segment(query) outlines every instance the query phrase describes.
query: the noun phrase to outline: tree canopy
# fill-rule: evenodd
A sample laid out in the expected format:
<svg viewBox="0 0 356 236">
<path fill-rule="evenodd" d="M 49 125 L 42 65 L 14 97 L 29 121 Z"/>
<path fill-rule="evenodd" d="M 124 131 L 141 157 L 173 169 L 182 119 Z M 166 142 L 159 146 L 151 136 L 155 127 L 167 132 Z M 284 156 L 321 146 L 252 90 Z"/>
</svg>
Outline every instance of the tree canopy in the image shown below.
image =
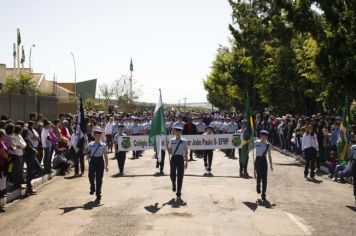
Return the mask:
<svg viewBox="0 0 356 236">
<path fill-rule="evenodd" d="M 267 106 L 275 112 L 285 112 L 310 114 L 315 112 L 328 111 L 342 107 L 346 94 L 352 100 L 356 98 L 356 41 L 355 33 L 356 17 L 356 0 L 345 1 L 341 0 L 328 1 L 324 0 L 260 0 L 238 1 L 229 0 L 232 10 L 232 21 L 229 27 L 232 36 L 229 45 L 219 47 L 210 73 L 204 83 L 205 88 L 208 93 L 207 97 L 210 103 L 221 109 L 226 110 L 232 107 L 239 108 L 243 107 L 247 93 L 249 93 L 253 107 L 257 109 Z"/>
</svg>

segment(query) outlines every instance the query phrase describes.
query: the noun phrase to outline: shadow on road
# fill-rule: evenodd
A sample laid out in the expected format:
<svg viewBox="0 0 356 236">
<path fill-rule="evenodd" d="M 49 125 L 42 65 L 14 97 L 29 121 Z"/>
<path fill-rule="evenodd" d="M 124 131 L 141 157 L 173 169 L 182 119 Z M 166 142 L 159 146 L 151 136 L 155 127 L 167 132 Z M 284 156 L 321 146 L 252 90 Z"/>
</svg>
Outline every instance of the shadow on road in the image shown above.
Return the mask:
<svg viewBox="0 0 356 236">
<path fill-rule="evenodd" d="M 350 209 L 355 212 L 356 212 L 356 207 L 354 206 L 346 205 L 345 207 L 349 208 Z"/>
<path fill-rule="evenodd" d="M 313 179 L 315 180 L 310 179 L 307 181 L 314 183 L 319 184 L 323 182 L 322 180 Z"/>
<path fill-rule="evenodd" d="M 248 208 L 254 212 L 256 211 L 259 206 L 264 207 L 268 209 L 274 209 L 272 208 L 276 206 L 276 204 L 272 204 L 267 200 L 268 201 L 264 201 L 260 199 L 258 199 L 257 202 L 243 202 L 243 204 L 245 204 Z"/>
<path fill-rule="evenodd" d="M 78 209 L 89 210 L 91 210 L 97 207 L 104 205 L 94 201 L 91 201 L 86 203 L 82 206 L 78 206 L 68 207 L 58 208 L 64 211 L 63 212 L 61 215 L 71 212 Z"/>
<path fill-rule="evenodd" d="M 146 174 L 138 175 L 140 174 L 136 175 L 125 175 L 121 176 L 117 174 L 110 176 L 113 178 L 117 178 L 121 177 L 119 178 L 132 177 L 151 177 L 155 175 L 151 174 Z"/>
<path fill-rule="evenodd" d="M 190 174 L 186 174 L 183 176 L 192 177 L 202 177 L 207 178 L 208 176 L 208 178 L 212 177 L 225 178 L 242 178 L 238 176 L 220 176 L 214 175 L 210 174 L 212 175 L 207 175 L 203 174 L 203 175 Z"/>
<path fill-rule="evenodd" d="M 82 177 L 83 176 L 75 175 L 71 175 L 73 176 L 67 176 L 63 178 L 65 179 L 74 179 Z"/>
<path fill-rule="evenodd" d="M 173 198 L 171 200 L 165 203 L 163 203 L 161 207 L 159 207 L 159 203 L 157 203 L 147 206 L 144 207 L 147 211 L 153 214 L 155 214 L 165 206 L 168 205 L 172 207 L 173 208 L 179 208 L 187 205 L 187 203 L 181 199 L 177 199 Z"/>
<path fill-rule="evenodd" d="M 295 166 L 300 167 L 304 166 L 304 164 L 299 162 L 295 162 L 293 163 L 274 163 L 274 165 L 285 166 Z"/>
<path fill-rule="evenodd" d="M 163 208 L 164 205 L 161 206 L 163 207 L 158 207 L 159 203 L 156 203 L 153 205 L 143 207 L 148 211 L 153 214 L 157 213 L 161 208 Z"/>
</svg>

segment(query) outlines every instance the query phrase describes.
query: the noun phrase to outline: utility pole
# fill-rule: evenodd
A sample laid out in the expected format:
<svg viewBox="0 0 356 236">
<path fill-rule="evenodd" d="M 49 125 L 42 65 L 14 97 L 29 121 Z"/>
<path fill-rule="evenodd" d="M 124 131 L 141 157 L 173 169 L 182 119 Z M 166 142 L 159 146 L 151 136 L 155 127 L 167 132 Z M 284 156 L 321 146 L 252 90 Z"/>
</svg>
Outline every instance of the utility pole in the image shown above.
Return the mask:
<svg viewBox="0 0 356 236">
<path fill-rule="evenodd" d="M 184 101 L 184 107 L 186 113 L 186 102 L 187 98 L 185 97 L 181 99 L 185 100 Z"/>
<path fill-rule="evenodd" d="M 133 102 L 133 87 L 132 83 L 133 75 L 133 64 L 132 59 L 131 57 L 130 66 L 130 80 L 129 78 L 130 84 L 130 101 Z"/>
<path fill-rule="evenodd" d="M 72 58 L 73 58 L 74 68 L 74 88 L 75 92 L 74 90 L 75 94 L 75 100 L 77 98 L 76 83 L 77 80 L 76 75 L 76 63 L 75 58 L 73 52 L 71 52 Z"/>
<path fill-rule="evenodd" d="M 31 67 L 31 62 L 32 48 L 36 46 L 35 45 L 34 43 L 30 48 L 29 59 L 29 64 L 30 74 L 32 74 Z"/>
</svg>

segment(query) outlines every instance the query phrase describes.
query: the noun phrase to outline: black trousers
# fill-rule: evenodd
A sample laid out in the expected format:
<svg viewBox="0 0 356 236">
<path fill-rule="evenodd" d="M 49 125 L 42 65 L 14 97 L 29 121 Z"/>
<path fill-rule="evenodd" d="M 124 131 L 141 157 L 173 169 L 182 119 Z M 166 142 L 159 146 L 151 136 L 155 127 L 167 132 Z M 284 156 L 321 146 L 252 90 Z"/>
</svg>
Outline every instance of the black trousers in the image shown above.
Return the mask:
<svg viewBox="0 0 356 236">
<path fill-rule="evenodd" d="M 309 166 L 311 170 L 310 177 L 313 178 L 315 174 L 314 173 L 315 165 L 315 161 L 317 154 L 317 152 L 315 148 L 311 147 L 304 150 L 305 158 L 305 165 L 304 176 L 306 177 L 308 176 L 309 168 Z"/>
<path fill-rule="evenodd" d="M 142 152 L 143 151 L 132 151 L 133 155 L 132 158 L 134 159 L 138 159 L 139 157 Z M 138 136 L 141 134 L 132 134 L 132 136 Z"/>
<path fill-rule="evenodd" d="M 183 156 L 179 155 L 175 155 L 173 156 L 172 156 L 170 164 L 171 166 L 170 176 L 172 183 L 173 186 L 177 186 L 177 194 L 176 192 L 177 197 L 180 197 L 181 195 L 181 191 L 183 182 L 184 172 L 184 160 Z"/>
<path fill-rule="evenodd" d="M 156 160 L 157 158 L 156 162 L 156 166 L 159 167 L 161 173 L 162 171 L 163 173 L 164 168 L 165 156 L 166 152 L 165 154 L 165 150 L 161 150 L 161 162 L 158 162 L 158 157 L 156 154 Z"/>
<path fill-rule="evenodd" d="M 84 155 L 82 150 L 79 150 L 76 154 L 74 150 L 74 162 L 75 170 L 75 174 L 79 174 L 79 165 L 80 167 L 80 172 L 83 173 L 84 173 L 85 169 Z"/>
<path fill-rule="evenodd" d="M 260 189 L 261 185 L 261 181 L 262 183 L 262 196 L 266 196 L 267 184 L 267 176 L 268 168 L 266 156 L 257 156 L 255 162 L 255 168 L 257 176 L 257 189 Z"/>
<path fill-rule="evenodd" d="M 118 151 L 120 152 L 116 153 L 116 158 L 118 163 L 118 167 L 121 174 L 122 173 L 124 172 L 124 168 L 126 157 L 126 152 L 122 151 Z"/>
<path fill-rule="evenodd" d="M 35 175 L 35 156 L 30 157 L 28 156 L 26 157 L 24 157 L 24 162 L 25 162 L 27 167 L 26 184 L 28 189 L 32 189 L 32 187 L 31 182 Z"/>
<path fill-rule="evenodd" d="M 21 188 L 21 185 L 23 181 L 23 174 L 22 176 L 23 170 L 23 156 L 12 155 L 13 170 L 11 176 L 11 177 L 13 184 L 14 189 L 18 189 Z"/>
<path fill-rule="evenodd" d="M 246 163 L 243 163 L 242 161 L 242 157 L 241 155 L 242 149 L 239 148 L 238 150 L 239 154 L 239 160 L 240 170 L 240 174 L 247 174 L 247 170 L 248 162 L 249 158 L 247 158 Z"/>
<path fill-rule="evenodd" d="M 205 150 L 204 153 L 204 166 L 208 169 L 206 170 L 211 171 L 211 167 L 213 158 L 213 150 Z"/>
<path fill-rule="evenodd" d="M 109 151 L 110 150 L 112 153 L 113 145 L 113 136 L 110 134 L 106 134 L 106 143 Z"/>
<path fill-rule="evenodd" d="M 356 160 L 353 160 L 353 163 L 351 171 L 353 178 L 354 192 L 355 200 L 356 198 Z"/>
<path fill-rule="evenodd" d="M 101 193 L 102 181 L 104 173 L 104 161 L 103 156 L 99 156 L 101 157 L 92 157 L 90 158 L 89 167 L 89 173 L 88 175 L 90 184 L 90 188 L 91 190 L 95 190 L 96 188 L 96 195 L 97 197 L 101 197 Z"/>
</svg>

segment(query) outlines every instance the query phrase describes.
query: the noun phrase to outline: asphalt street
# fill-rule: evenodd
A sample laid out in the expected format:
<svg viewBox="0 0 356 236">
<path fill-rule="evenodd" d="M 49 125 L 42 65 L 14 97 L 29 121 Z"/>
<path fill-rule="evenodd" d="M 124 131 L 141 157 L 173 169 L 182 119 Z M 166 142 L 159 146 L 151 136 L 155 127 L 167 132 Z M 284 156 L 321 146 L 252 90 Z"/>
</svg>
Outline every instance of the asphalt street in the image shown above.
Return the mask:
<svg viewBox="0 0 356 236">
<path fill-rule="evenodd" d="M 79 178 L 57 177 L 38 188 L 38 194 L 25 199 L 18 200 L 8 205 L 4 212 L 0 213 L 0 235 L 356 235 L 356 209 L 351 185 L 332 182 L 326 175 L 317 176 L 317 181 L 313 182 L 306 181 L 303 176 L 303 165 L 291 158 L 277 152 L 273 151 L 274 171 L 269 171 L 269 181 L 267 193 L 269 204 L 261 203 L 255 189 L 255 179 L 238 178 L 238 160 L 228 159 L 221 151 L 215 151 L 212 169 L 213 177 L 203 177 L 204 171 L 203 160 L 198 158 L 194 162 L 190 162 L 185 174 L 182 195 L 185 204 L 175 201 L 175 195 L 171 190 L 168 159 L 166 161 L 165 176 L 155 177 L 156 169 L 152 151 L 146 151 L 143 157 L 137 160 L 130 159 L 132 153 L 128 153 L 124 177 L 117 177 L 118 170 L 116 160 L 110 159 L 110 171 L 105 174 L 103 186 L 103 197 L 100 205 L 93 203 L 94 197 L 89 194 L 89 184 L 86 175 Z M 252 156 L 250 156 L 249 173 L 253 174 Z"/>
</svg>

